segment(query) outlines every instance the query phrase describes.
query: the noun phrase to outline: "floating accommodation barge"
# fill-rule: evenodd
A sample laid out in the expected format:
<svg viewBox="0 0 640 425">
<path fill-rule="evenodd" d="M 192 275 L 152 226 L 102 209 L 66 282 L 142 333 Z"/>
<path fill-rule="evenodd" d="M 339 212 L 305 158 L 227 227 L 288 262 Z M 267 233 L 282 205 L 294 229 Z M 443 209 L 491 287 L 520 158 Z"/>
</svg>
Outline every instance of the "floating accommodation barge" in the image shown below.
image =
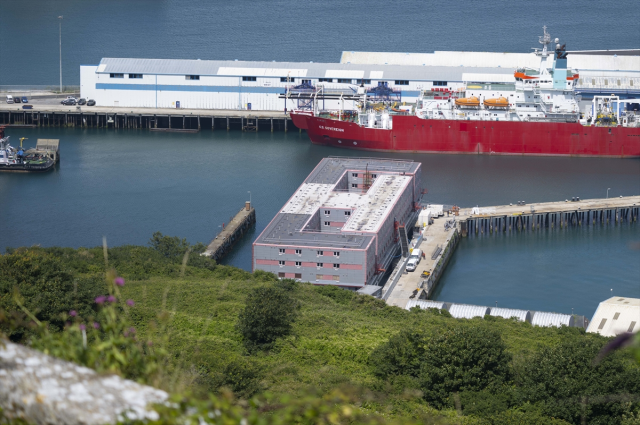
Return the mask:
<svg viewBox="0 0 640 425">
<path fill-rule="evenodd" d="M 405 223 L 414 223 L 417 218 L 416 203 L 420 195 L 421 167 L 420 162 L 367 158 L 352 158 L 328 157 L 320 162 L 253 244 L 253 268 L 275 273 L 279 278 L 289 278 L 319 284 L 329 284 L 351 289 L 378 284 L 399 248 L 400 238 Z"/>
</svg>

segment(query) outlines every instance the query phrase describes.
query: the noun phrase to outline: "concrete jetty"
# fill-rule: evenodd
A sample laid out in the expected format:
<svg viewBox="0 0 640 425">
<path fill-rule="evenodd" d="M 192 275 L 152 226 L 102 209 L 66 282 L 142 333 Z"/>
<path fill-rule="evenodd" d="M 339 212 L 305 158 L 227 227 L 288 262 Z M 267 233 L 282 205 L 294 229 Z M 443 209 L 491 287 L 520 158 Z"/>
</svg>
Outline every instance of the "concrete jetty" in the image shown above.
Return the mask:
<svg viewBox="0 0 640 425">
<path fill-rule="evenodd" d="M 531 231 L 547 228 L 554 229 L 575 226 L 580 226 L 602 224 L 616 224 L 622 222 L 637 222 L 640 211 L 640 196 L 582 200 L 574 198 L 556 202 L 508 205 L 487 207 L 464 208 L 459 210 L 460 230 L 463 236 L 483 235 L 498 232 Z"/>
<path fill-rule="evenodd" d="M 433 224 L 426 226 L 422 231 L 422 235 L 414 240 L 414 249 L 421 249 L 425 256 L 420 262 L 414 272 L 406 272 L 405 269 L 408 258 L 403 258 L 399 261 L 383 289 L 381 297 L 389 304 L 404 308 L 410 300 L 430 298 L 460 239 L 466 236 L 472 237 L 492 234 L 516 232 L 528 232 L 546 229 L 558 229 L 581 226 L 610 225 L 637 223 L 640 212 L 640 196 L 582 200 L 576 198 L 555 202 L 467 208 L 452 208 L 441 217 L 433 219 Z"/>
<path fill-rule="evenodd" d="M 129 129 L 140 129 L 193 130 L 198 131 L 202 129 L 220 130 L 265 131 L 287 131 L 295 128 L 288 113 L 281 111 L 223 110 L 213 110 L 170 108 L 135 108 L 96 106 L 69 106 L 53 104 L 31 105 L 32 109 L 22 109 L 22 104 L 0 104 L 0 125 L 31 127 L 79 127 Z"/>
<path fill-rule="evenodd" d="M 256 220 L 255 209 L 251 206 L 250 202 L 246 202 L 245 207 L 241 209 L 223 229 L 216 236 L 201 255 L 209 257 L 219 261 L 223 258 L 248 229 L 255 224 Z"/>
</svg>

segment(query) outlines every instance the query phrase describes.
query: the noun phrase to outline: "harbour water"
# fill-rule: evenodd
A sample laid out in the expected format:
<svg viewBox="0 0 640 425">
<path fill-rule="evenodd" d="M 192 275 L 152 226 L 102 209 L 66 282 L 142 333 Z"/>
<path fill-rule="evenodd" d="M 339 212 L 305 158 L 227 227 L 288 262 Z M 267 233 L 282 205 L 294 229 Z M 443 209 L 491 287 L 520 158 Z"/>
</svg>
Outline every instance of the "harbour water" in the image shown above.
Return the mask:
<svg viewBox="0 0 640 425">
<path fill-rule="evenodd" d="M 27 146 L 41 138 L 61 138 L 61 163 L 55 172 L 44 175 L 0 175 L 0 248 L 33 245 L 96 246 L 106 234 L 110 245 L 145 244 L 154 231 L 207 243 L 251 196 L 257 212 L 257 225 L 224 261 L 249 270 L 251 262 L 251 243 L 321 158 L 331 155 L 378 156 L 422 161 L 428 201 L 462 206 L 495 205 L 519 201 L 536 202 L 606 196 L 640 194 L 640 160 L 447 155 L 373 154 L 310 145 L 306 134 L 224 132 L 185 134 L 69 129 L 9 129 L 13 141 L 28 136 Z M 125 57 L 338 62 L 342 50 L 427 52 L 438 50 L 529 52 L 543 24 L 571 50 L 638 48 L 637 0 L 621 0 L 613 7 L 597 8 L 550 0 L 513 4 L 508 7 L 500 0 L 473 2 L 352 0 L 313 2 L 282 0 L 260 3 L 242 0 L 217 4 L 193 0 L 87 2 L 83 0 L 7 0 L 0 2 L 0 86 L 58 84 L 58 16 L 63 15 L 62 30 L 63 85 L 78 85 L 80 64 L 96 64 L 104 57 Z M 441 280 L 436 298 L 448 301 L 552 311 L 591 315 L 598 302 L 613 294 L 640 298 L 640 251 L 629 249 L 629 243 L 640 241 L 640 226 L 614 227 L 463 240 Z"/>
<path fill-rule="evenodd" d="M 524 200 L 528 203 L 558 200 L 579 196 L 584 199 L 605 196 L 610 187 L 609 196 L 640 194 L 640 160 L 457 155 L 419 155 L 364 152 L 311 145 L 306 134 L 277 132 L 244 133 L 237 131 L 204 131 L 194 134 L 150 133 L 145 130 L 7 129 L 14 143 L 20 137 L 27 137 L 26 146 L 41 138 L 61 139 L 61 163 L 56 171 L 42 175 L 0 175 L 0 248 L 39 244 L 43 246 L 98 246 L 104 234 L 110 245 L 145 244 L 155 231 L 187 238 L 191 242 L 208 242 L 250 197 L 257 211 L 257 224 L 223 262 L 246 269 L 251 268 L 251 244 L 321 158 L 331 155 L 391 157 L 423 162 L 423 184 L 429 192 L 424 199 L 435 203 L 456 204 L 462 207 L 504 204 Z M 494 305 L 563 312 L 591 315 L 599 302 L 612 294 L 640 298 L 640 251 L 629 249 L 629 244 L 640 239 L 640 225 L 623 226 L 463 240 L 439 286 L 436 299 L 475 304 Z"/>
<path fill-rule="evenodd" d="M 543 25 L 547 25 L 553 37 L 559 37 L 569 50 L 637 48 L 640 32 L 637 22 L 639 3 L 635 0 L 620 0 L 610 7 L 545 0 L 504 4 L 501 0 L 470 1 L 352 0 L 331 0 L 307 2 L 294 0 L 211 2 L 196 0 L 113 0 L 109 1 L 61 0 L 3 0 L 0 4 L 0 25 L 2 40 L 0 49 L 0 85 L 58 84 L 58 16 L 62 15 L 62 51 L 63 85 L 79 85 L 79 64 L 96 64 L 104 57 L 137 58 L 165 58 L 242 60 L 338 62 L 342 51 L 431 52 L 435 50 L 530 52 L 530 47 L 539 47 L 536 41 Z"/>
</svg>

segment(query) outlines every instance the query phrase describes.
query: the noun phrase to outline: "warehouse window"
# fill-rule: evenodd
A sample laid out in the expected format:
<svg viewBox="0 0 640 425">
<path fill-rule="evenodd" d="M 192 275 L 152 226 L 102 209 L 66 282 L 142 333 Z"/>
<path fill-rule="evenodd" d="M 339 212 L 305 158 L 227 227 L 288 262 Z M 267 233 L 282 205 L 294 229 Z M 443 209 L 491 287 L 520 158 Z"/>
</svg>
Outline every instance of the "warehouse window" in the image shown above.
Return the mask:
<svg viewBox="0 0 640 425">
<path fill-rule="evenodd" d="M 351 187 L 353 188 L 357 188 L 358 186 L 358 184 L 354 183 L 352 183 Z"/>
<path fill-rule="evenodd" d="M 601 322 L 598 328 L 598 330 L 604 329 L 602 328 L 604 327 L 607 320 L 605 317 Z"/>
<path fill-rule="evenodd" d="M 279 264 L 281 267 L 285 265 L 285 261 L 284 260 L 280 260 L 279 263 Z"/>
<path fill-rule="evenodd" d="M 200 78 L 200 76 L 198 75 L 186 75 L 185 78 L 187 80 L 199 80 Z"/>
<path fill-rule="evenodd" d="M 301 255 L 302 253 L 303 252 L 299 249 L 296 249 L 295 252 L 297 255 Z"/>
<path fill-rule="evenodd" d="M 636 321 L 632 321 L 629 327 L 627 332 L 631 333 L 632 331 L 633 333 L 633 330 L 636 324 Z"/>
<path fill-rule="evenodd" d="M 340 268 L 340 264 L 334 263 L 333 265 L 334 269 L 338 269 Z"/>
<path fill-rule="evenodd" d="M 352 173 L 352 177 L 358 178 L 356 177 L 358 177 L 358 173 Z"/>
<path fill-rule="evenodd" d="M 110 73 L 110 78 L 124 78 L 124 74 L 122 73 Z"/>
<path fill-rule="evenodd" d="M 300 261 L 296 261 L 295 264 L 296 267 L 301 267 L 301 263 Z"/>
<path fill-rule="evenodd" d="M 433 84 L 433 86 L 447 86 L 448 84 L 448 82 L 446 81 L 434 81 Z"/>
<path fill-rule="evenodd" d="M 319 78 L 319 82 L 325 82 L 332 83 L 333 81 L 333 79 L 331 78 Z"/>
<path fill-rule="evenodd" d="M 302 83 L 302 84 L 306 84 L 311 85 L 311 80 L 304 80 L 303 78 Z"/>
<path fill-rule="evenodd" d="M 291 77 L 281 77 L 280 80 L 280 82 L 295 82 L 295 78 Z"/>
<path fill-rule="evenodd" d="M 279 249 L 279 254 L 283 254 L 285 253 L 285 249 L 284 248 L 280 248 L 282 249 Z"/>
<path fill-rule="evenodd" d="M 285 277 L 285 273 L 283 272 L 279 272 L 278 275 L 279 278 L 283 278 Z"/>
<path fill-rule="evenodd" d="M 143 78 L 143 74 L 130 74 L 127 76 L 131 79 L 141 79 Z"/>
<path fill-rule="evenodd" d="M 331 211 L 329 210 L 324 210 L 324 214 L 326 215 L 330 215 Z"/>
<path fill-rule="evenodd" d="M 302 279 L 302 274 L 300 273 L 295 273 L 295 278 L 298 279 Z"/>
<path fill-rule="evenodd" d="M 339 257 L 340 256 L 340 252 L 336 251 L 334 253 L 333 251 L 333 255 L 336 257 Z"/>
<path fill-rule="evenodd" d="M 317 267 L 319 268 L 323 267 L 323 263 L 317 263 Z"/>
<path fill-rule="evenodd" d="M 361 82 L 363 84 L 371 84 L 371 79 L 362 79 Z"/>
<path fill-rule="evenodd" d="M 318 256 L 322 256 L 323 255 L 323 251 L 322 250 L 318 250 L 317 253 Z M 327 223 L 329 222 L 324 222 Z"/>
<path fill-rule="evenodd" d="M 620 315 L 620 313 L 618 312 L 616 312 L 613 318 L 613 320 L 618 320 L 618 319 Z"/>
<path fill-rule="evenodd" d="M 337 82 L 339 83 L 352 84 L 352 80 L 350 79 L 338 79 Z"/>
<path fill-rule="evenodd" d="M 407 80 L 395 80 L 395 85 L 409 85 L 409 81 Z"/>
<path fill-rule="evenodd" d="M 242 81 L 250 81 L 254 82 L 256 81 L 256 77 L 248 76 L 243 76 L 242 79 Z"/>
<path fill-rule="evenodd" d="M 344 212 L 345 216 L 349 216 L 351 215 L 351 211 L 346 211 Z"/>
<path fill-rule="evenodd" d="M 330 226 L 330 222 L 329 221 L 325 221 L 324 224 L 326 226 Z"/>
</svg>

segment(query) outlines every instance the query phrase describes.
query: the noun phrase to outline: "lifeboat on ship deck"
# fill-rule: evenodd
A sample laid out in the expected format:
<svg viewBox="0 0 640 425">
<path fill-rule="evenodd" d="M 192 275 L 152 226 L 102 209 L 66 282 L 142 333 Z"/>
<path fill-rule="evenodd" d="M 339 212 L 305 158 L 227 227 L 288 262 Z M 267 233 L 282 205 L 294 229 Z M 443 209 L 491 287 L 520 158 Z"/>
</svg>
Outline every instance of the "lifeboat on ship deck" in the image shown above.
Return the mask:
<svg viewBox="0 0 640 425">
<path fill-rule="evenodd" d="M 455 105 L 459 107 L 478 107 L 480 106 L 480 102 L 478 98 L 474 96 L 470 96 L 472 97 L 464 98 L 460 98 L 455 100 Z"/>
<path fill-rule="evenodd" d="M 485 107 L 490 108 L 506 108 L 510 105 L 509 104 L 508 100 L 504 97 L 497 97 L 499 98 L 495 98 L 485 99 L 483 103 Z"/>
</svg>

